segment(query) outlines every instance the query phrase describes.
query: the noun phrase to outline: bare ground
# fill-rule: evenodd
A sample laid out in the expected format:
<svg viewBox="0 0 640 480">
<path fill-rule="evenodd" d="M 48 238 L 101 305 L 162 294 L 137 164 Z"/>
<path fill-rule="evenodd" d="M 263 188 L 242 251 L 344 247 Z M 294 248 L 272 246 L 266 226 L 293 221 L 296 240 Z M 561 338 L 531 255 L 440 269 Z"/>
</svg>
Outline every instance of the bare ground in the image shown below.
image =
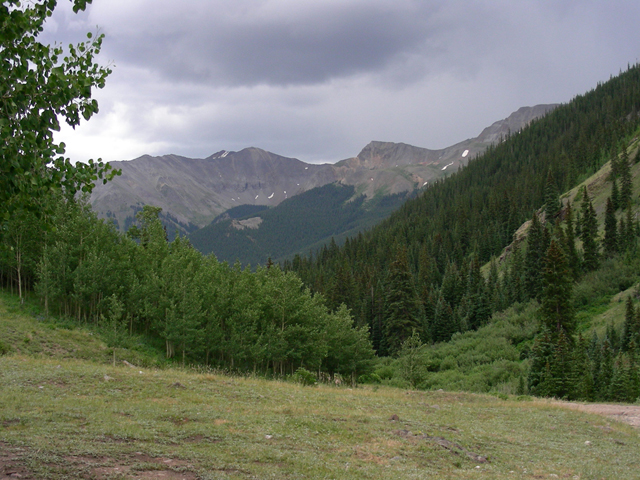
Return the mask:
<svg viewBox="0 0 640 480">
<path fill-rule="evenodd" d="M 194 467 L 184 460 L 150 456 L 140 452 L 136 452 L 117 459 L 104 456 L 100 457 L 84 456 L 68 456 L 51 459 L 48 465 L 52 478 L 63 478 L 71 476 L 80 479 L 106 479 L 115 476 L 132 480 L 156 479 L 179 480 L 194 480 L 198 477 L 190 469 Z M 24 480 L 34 480 L 41 477 L 26 466 L 34 462 L 32 449 L 13 446 L 0 441 L 0 480 L 20 478 Z"/>
<path fill-rule="evenodd" d="M 595 404 L 555 401 L 552 404 L 588 413 L 598 414 L 630 425 L 640 429 L 640 405 L 605 404 Z"/>
</svg>

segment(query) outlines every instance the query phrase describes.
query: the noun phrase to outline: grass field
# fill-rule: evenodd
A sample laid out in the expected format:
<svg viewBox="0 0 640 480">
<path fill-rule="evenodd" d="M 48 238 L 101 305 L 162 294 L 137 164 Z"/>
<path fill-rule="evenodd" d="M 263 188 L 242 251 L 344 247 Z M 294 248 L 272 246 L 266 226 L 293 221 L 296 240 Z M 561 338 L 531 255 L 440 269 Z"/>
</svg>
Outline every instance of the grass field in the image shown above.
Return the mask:
<svg viewBox="0 0 640 480">
<path fill-rule="evenodd" d="M 639 475 L 640 430 L 599 416 L 564 409 L 545 401 L 437 391 L 417 392 L 370 386 L 354 389 L 324 385 L 305 387 L 292 383 L 167 368 L 163 369 L 110 365 L 109 351 L 89 332 L 56 328 L 23 313 L 0 297 L 0 338 L 10 351 L 0 358 L 0 478 L 11 478 L 56 479 L 79 478 L 91 479 L 156 478 L 183 479 L 251 479 L 256 478 L 399 479 L 438 478 L 481 479 L 522 478 L 637 479 Z"/>
</svg>

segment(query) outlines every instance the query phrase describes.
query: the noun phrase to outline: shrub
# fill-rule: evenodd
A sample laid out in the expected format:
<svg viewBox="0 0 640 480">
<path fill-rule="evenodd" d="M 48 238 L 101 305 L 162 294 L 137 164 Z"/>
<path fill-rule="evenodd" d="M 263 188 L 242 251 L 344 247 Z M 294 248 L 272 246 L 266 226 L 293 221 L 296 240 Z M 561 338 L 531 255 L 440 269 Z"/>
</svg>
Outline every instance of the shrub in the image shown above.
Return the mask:
<svg viewBox="0 0 640 480">
<path fill-rule="evenodd" d="M 388 380 L 394 377 L 395 373 L 395 370 L 393 366 L 389 365 L 383 365 L 375 370 L 374 374 L 379 378 L 381 379 Z"/>
<path fill-rule="evenodd" d="M 2 342 L 1 340 L 0 343 L 0 356 L 8 354 L 10 351 L 10 347 Z"/>
<path fill-rule="evenodd" d="M 305 386 L 309 386 L 316 385 L 317 381 L 315 374 L 309 371 L 304 368 L 300 367 L 296 371 L 292 377 L 294 382 L 299 383 Z"/>
<path fill-rule="evenodd" d="M 382 381 L 381 377 L 375 373 L 370 373 L 372 374 L 367 374 L 359 376 L 358 379 L 358 383 L 363 384 L 380 384 Z"/>
</svg>

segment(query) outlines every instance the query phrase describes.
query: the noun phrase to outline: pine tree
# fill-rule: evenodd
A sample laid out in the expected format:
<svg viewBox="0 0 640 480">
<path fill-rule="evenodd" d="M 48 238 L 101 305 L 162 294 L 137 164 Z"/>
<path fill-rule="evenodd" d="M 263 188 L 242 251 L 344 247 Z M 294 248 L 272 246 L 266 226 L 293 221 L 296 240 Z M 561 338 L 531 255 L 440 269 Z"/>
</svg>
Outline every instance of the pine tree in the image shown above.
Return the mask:
<svg viewBox="0 0 640 480">
<path fill-rule="evenodd" d="M 571 369 L 573 352 L 572 343 L 561 329 L 557 337 L 550 363 L 550 372 L 551 376 L 548 380 L 549 384 L 547 394 L 549 396 L 553 396 L 557 398 L 565 398 L 570 395 L 572 391 L 571 376 Z"/>
<path fill-rule="evenodd" d="M 528 389 L 533 395 L 544 396 L 548 396 L 548 379 L 550 372 L 550 362 L 554 351 L 553 342 L 551 338 L 551 333 L 543 327 L 536 337 L 530 355 L 531 360 L 528 378 Z"/>
<path fill-rule="evenodd" d="M 486 323 L 490 317 L 491 313 L 491 309 L 487 290 L 484 279 L 480 271 L 480 263 L 475 255 L 471 260 L 467 282 L 467 291 L 465 295 L 466 310 L 464 319 L 466 323 L 467 328 L 475 330 Z"/>
<path fill-rule="evenodd" d="M 635 252 L 636 248 L 636 231 L 634 225 L 632 212 L 632 208 L 627 208 L 626 213 L 624 224 L 624 228 L 619 238 L 624 246 L 624 251 L 628 251 Z"/>
<path fill-rule="evenodd" d="M 564 253 L 556 241 L 552 240 L 544 260 L 543 277 L 543 290 L 540 309 L 543 324 L 551 332 L 552 338 L 557 339 L 560 334 L 565 335 L 570 343 L 575 327 L 574 309 L 572 303 L 572 280 Z"/>
<path fill-rule="evenodd" d="M 511 258 L 511 262 L 504 280 L 504 289 L 505 289 L 509 304 L 523 302 L 526 296 L 524 272 L 524 261 L 521 248 L 519 244 L 515 244 Z"/>
<path fill-rule="evenodd" d="M 618 252 L 618 241 L 617 222 L 615 214 L 615 208 L 612 199 L 608 197 L 606 205 L 604 236 L 603 246 L 605 255 L 612 256 Z"/>
<path fill-rule="evenodd" d="M 612 187 L 610 199 L 612 203 L 614 210 L 614 212 L 618 210 L 619 209 L 621 204 L 620 201 L 620 192 L 618 186 L 617 181 L 614 179 L 612 183 Z"/>
<path fill-rule="evenodd" d="M 454 333 L 458 331 L 458 327 L 454 313 L 450 305 L 446 301 L 442 295 L 440 295 L 437 301 L 431 331 L 432 340 L 436 343 L 438 342 L 449 341 Z"/>
<path fill-rule="evenodd" d="M 628 155 L 626 147 L 623 147 L 622 157 L 619 162 L 620 189 L 620 207 L 624 209 L 629 209 L 631 205 L 631 200 L 633 187 Z"/>
<path fill-rule="evenodd" d="M 625 315 L 625 319 L 623 327 L 622 344 L 622 348 L 624 351 L 628 351 L 630 342 L 634 339 L 635 335 L 634 329 L 634 325 L 636 318 L 636 311 L 633 302 L 632 296 L 628 295 L 626 302 Z"/>
<path fill-rule="evenodd" d="M 609 400 L 609 393 L 610 385 L 613 374 L 613 354 L 610 343 L 608 338 L 605 337 L 601 349 L 601 360 L 597 377 L 598 381 L 594 386 L 597 393 L 597 399 L 604 400 Z"/>
<path fill-rule="evenodd" d="M 396 257 L 390 268 L 387 283 L 385 300 L 384 323 L 384 331 L 390 355 L 396 354 L 400 349 L 404 341 L 411 336 L 414 329 L 419 331 L 422 335 L 426 334 L 419 302 L 413 284 L 413 278 L 410 271 L 405 247 L 398 247 Z"/>
<path fill-rule="evenodd" d="M 612 321 L 606 326 L 606 337 L 608 338 L 610 346 L 613 352 L 616 353 L 620 350 L 621 344 L 621 338 L 617 331 Z"/>
<path fill-rule="evenodd" d="M 583 262 L 584 270 L 588 272 L 594 270 L 598 267 L 599 259 L 599 249 L 597 240 L 598 228 L 596 214 L 585 188 L 582 203 L 582 216 L 581 237 L 583 244 Z"/>
<path fill-rule="evenodd" d="M 608 394 L 608 399 L 618 402 L 622 402 L 627 401 L 628 389 L 628 374 L 622 354 L 620 352 L 616 358 L 613 369 L 613 373 L 609 387 Z"/>
<path fill-rule="evenodd" d="M 545 223 L 548 225 L 553 225 L 561 210 L 561 204 L 559 198 L 558 190 L 553 176 L 550 169 L 547 176 L 545 191 L 545 205 L 544 209 L 545 213 Z"/>
<path fill-rule="evenodd" d="M 565 222 L 566 226 L 565 231 L 565 243 L 563 249 L 566 253 L 567 257 L 568 265 L 571 271 L 573 279 L 576 280 L 580 277 L 580 260 L 575 243 L 575 236 L 573 216 L 573 209 L 570 201 L 568 202 L 565 214 Z"/>
<path fill-rule="evenodd" d="M 544 246 L 545 242 L 544 235 L 544 229 L 539 220 L 537 214 L 534 213 L 527 235 L 527 248 L 525 256 L 524 268 L 525 278 L 525 289 L 529 298 L 539 298 L 542 293 L 543 285 L 542 277 L 540 268 L 545 252 Z"/>
<path fill-rule="evenodd" d="M 629 364 L 629 391 L 630 389 L 629 401 L 634 402 L 640 399 L 640 364 L 637 352 L 638 352 L 636 340 L 632 340 L 629 344 L 628 352 Z"/>
<path fill-rule="evenodd" d="M 593 400 L 594 390 L 594 382 L 592 372 L 592 365 L 588 353 L 588 346 L 586 340 L 580 333 L 573 352 L 573 356 L 570 368 L 570 377 L 571 391 L 569 395 L 569 399 L 574 400 Z"/>
</svg>

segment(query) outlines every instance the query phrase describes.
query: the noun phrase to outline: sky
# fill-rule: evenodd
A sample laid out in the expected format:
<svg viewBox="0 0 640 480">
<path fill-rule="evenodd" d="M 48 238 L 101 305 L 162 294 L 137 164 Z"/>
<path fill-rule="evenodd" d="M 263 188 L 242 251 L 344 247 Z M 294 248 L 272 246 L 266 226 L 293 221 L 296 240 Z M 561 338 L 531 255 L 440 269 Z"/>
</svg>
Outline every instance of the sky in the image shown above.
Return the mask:
<svg viewBox="0 0 640 480">
<path fill-rule="evenodd" d="M 104 89 L 94 91 L 101 112 L 74 129 L 65 125 L 55 137 L 67 145 L 67 156 L 76 161 L 101 158 L 106 161 L 134 159 L 142 155 L 174 154 L 201 159 L 221 150 L 236 151 L 252 146 L 312 163 L 333 162 L 355 156 L 370 140 L 400 142 L 436 150 L 476 136 L 485 128 L 523 106 L 567 102 L 640 61 L 640 1 L 604 0 L 312 0 L 94 0 L 84 13 L 73 14 L 70 0 L 61 0 L 39 40 L 64 45 L 85 40 L 87 31 L 106 35 L 98 62 L 113 69 Z"/>
</svg>

